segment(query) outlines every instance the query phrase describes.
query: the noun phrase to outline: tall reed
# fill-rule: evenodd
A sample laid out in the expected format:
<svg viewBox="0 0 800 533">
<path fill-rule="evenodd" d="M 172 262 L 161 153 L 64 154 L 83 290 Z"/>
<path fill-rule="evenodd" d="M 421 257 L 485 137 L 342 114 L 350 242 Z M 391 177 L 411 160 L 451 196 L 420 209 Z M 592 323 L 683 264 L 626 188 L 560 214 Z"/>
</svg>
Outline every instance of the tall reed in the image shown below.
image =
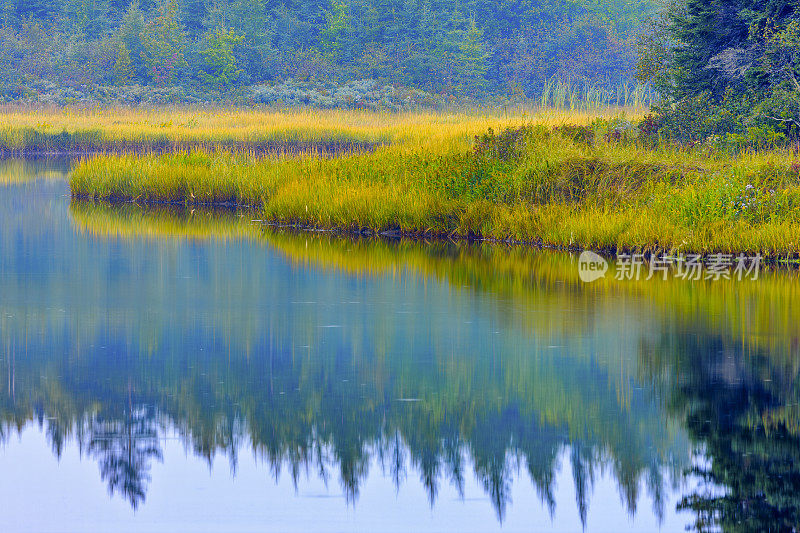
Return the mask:
<svg viewBox="0 0 800 533">
<path fill-rule="evenodd" d="M 562 110 L 591 112 L 611 108 L 649 108 L 654 102 L 656 96 L 650 84 L 635 84 L 623 82 L 611 87 L 603 84 L 575 81 L 554 77 L 546 81 L 538 101 L 540 108 L 545 109 L 550 108 Z"/>
</svg>

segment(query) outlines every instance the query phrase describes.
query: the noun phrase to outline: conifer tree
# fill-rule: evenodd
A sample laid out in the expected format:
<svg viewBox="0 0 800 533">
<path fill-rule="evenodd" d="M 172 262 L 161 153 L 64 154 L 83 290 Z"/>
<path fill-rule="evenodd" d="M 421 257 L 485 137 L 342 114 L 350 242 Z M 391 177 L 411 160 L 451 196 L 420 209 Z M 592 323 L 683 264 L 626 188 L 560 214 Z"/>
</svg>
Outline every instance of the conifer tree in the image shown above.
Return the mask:
<svg viewBox="0 0 800 533">
<path fill-rule="evenodd" d="M 488 57 L 483 42 L 483 32 L 478 28 L 473 18 L 458 48 L 459 53 L 458 58 L 458 88 L 460 92 L 476 96 L 482 96 L 485 91 L 487 83 L 485 77 L 487 70 L 486 61 Z"/>
</svg>

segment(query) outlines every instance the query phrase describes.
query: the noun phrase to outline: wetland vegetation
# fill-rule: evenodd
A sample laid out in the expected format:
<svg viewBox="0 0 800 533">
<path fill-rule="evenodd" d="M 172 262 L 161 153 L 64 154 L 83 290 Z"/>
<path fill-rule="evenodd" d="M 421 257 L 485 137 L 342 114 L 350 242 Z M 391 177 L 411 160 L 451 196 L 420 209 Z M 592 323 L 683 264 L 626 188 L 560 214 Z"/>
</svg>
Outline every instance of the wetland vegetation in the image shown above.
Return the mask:
<svg viewBox="0 0 800 533">
<path fill-rule="evenodd" d="M 172 154 L 100 156 L 81 161 L 70 178 L 73 197 L 143 203 L 168 203 L 247 206 L 254 209 L 252 217 L 276 224 L 351 233 L 384 233 L 420 237 L 483 239 L 566 248 L 649 251 L 759 253 L 768 257 L 791 257 L 799 250 L 797 207 L 800 165 L 791 148 L 688 146 L 650 139 L 641 122 L 642 110 L 607 110 L 605 116 L 556 110 L 540 111 L 528 117 L 418 114 L 383 117 L 369 114 L 338 115 L 342 130 L 386 138 L 385 144 L 368 153 L 351 153 L 332 158 L 309 155 L 293 157 L 255 157 L 234 153 L 181 152 Z M 365 121 L 373 127 L 359 129 Z"/>
<path fill-rule="evenodd" d="M 62 144 L 66 150 L 128 152 L 85 159 L 75 170 L 71 184 L 74 197 L 121 201 L 249 206 L 267 223 L 344 232 L 494 240 L 556 247 L 638 251 L 758 253 L 771 258 L 791 258 L 798 252 L 798 114 L 798 28 L 787 3 L 738 7 L 729 12 L 692 0 L 667 3 L 650 18 L 639 13 L 632 17 L 639 37 L 636 76 L 648 89 L 626 89 L 624 98 L 606 99 L 552 77 L 534 85 L 514 104 L 495 98 L 494 105 L 442 108 L 436 112 L 389 114 L 377 111 L 248 111 L 215 113 L 167 112 L 163 114 L 99 111 L 72 120 L 44 115 L 40 121 L 23 114 L 11 115 L 0 142 L 6 151 L 49 150 Z M 490 71 L 474 63 L 488 61 L 490 54 L 480 54 L 475 20 L 450 58 L 466 54 L 454 63 L 452 93 L 473 96 L 483 91 L 475 84 Z M 154 6 L 157 24 L 176 30 L 182 11 L 177 3 Z M 349 4 L 335 4 L 324 19 L 341 30 L 351 23 Z M 713 37 L 719 19 L 731 28 L 725 39 Z M 361 46 L 349 40 L 333 55 L 357 49 Z M 339 65 L 345 73 L 353 66 L 345 61 Z M 225 7 L 216 14 L 225 22 Z"/>
</svg>

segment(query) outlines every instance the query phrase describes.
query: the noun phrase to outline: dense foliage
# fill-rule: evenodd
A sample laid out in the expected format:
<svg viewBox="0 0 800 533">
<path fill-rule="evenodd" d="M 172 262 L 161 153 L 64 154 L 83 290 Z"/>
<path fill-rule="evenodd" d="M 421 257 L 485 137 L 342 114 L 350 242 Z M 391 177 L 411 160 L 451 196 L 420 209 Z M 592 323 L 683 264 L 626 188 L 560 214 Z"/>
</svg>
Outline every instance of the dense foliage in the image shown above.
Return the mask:
<svg viewBox="0 0 800 533">
<path fill-rule="evenodd" d="M 245 86 L 279 86 L 285 82 L 344 85 L 361 80 L 374 80 L 381 86 L 412 88 L 435 94 L 455 96 L 538 96 L 553 76 L 581 83 L 612 85 L 631 79 L 635 62 L 634 38 L 638 26 L 651 9 L 650 1 L 632 3 L 619 0 L 191 0 L 0 0 L 0 84 L 4 99 L 34 98 L 56 93 L 62 101 L 66 89 L 83 93 L 96 87 L 182 87 L 173 96 L 221 94 Z"/>
<path fill-rule="evenodd" d="M 715 0 L 667 0 L 667 4 L 639 40 L 640 56 L 638 66 L 640 78 L 654 81 L 660 93 L 666 97 L 666 105 L 659 110 L 663 134 L 685 141 L 702 141 L 713 135 L 734 135 L 752 140 L 751 145 L 767 141 L 773 144 L 799 136 L 800 124 L 800 15 L 797 10 L 797 3 L 789 0 L 745 0 L 734 2 Z"/>
</svg>

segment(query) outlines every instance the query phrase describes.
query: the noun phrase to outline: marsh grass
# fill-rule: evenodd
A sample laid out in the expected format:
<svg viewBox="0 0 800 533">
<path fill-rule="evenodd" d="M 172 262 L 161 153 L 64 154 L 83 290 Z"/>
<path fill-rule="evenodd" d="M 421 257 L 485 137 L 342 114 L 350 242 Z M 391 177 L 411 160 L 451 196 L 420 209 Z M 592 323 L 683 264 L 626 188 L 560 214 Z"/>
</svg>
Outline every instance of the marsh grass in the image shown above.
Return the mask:
<svg viewBox="0 0 800 533">
<path fill-rule="evenodd" d="M 506 108 L 501 112 L 477 110 L 471 113 L 444 113 L 422 112 L 395 113 L 354 110 L 329 110 L 295 109 L 290 110 L 177 108 L 173 109 L 30 109 L 8 107 L 0 109 L 0 155 L 128 153 L 143 154 L 192 150 L 237 152 L 253 156 L 278 153 L 293 154 L 311 152 L 333 154 L 368 151 L 411 135 L 416 131 L 435 132 L 434 137 L 448 136 L 467 131 L 473 134 L 492 125 L 498 126 L 526 119 L 552 124 L 570 122 L 585 123 L 595 116 L 613 116 L 621 111 L 615 107 L 585 111 L 568 111 L 561 109 Z M 645 108 L 627 108 L 630 113 L 641 114 Z"/>
<path fill-rule="evenodd" d="M 256 157 L 246 154 L 194 151 L 169 154 L 95 156 L 82 161 L 71 176 L 71 192 L 77 198 L 146 203 L 247 206 L 259 209 L 259 218 L 278 224 L 351 233 L 372 233 L 457 239 L 482 239 L 572 249 L 702 252 L 758 252 L 770 257 L 791 257 L 800 249 L 800 165 L 790 151 L 725 153 L 666 145 L 646 147 L 607 136 L 589 141 L 578 139 L 567 125 L 585 125 L 595 117 L 591 113 L 550 111 L 530 116 L 341 113 L 310 115 L 308 135 L 320 135 L 328 127 L 374 139 L 389 140 L 370 153 L 344 153 L 332 159 L 315 152 L 301 157 Z M 274 118 L 287 129 L 299 115 Z"/>
<path fill-rule="evenodd" d="M 314 151 L 329 153 L 369 150 L 388 141 L 384 131 L 391 120 L 389 115 L 351 111 L 302 111 L 280 112 L 271 111 L 182 109 L 170 110 L 95 109 L 85 110 L 56 109 L 52 110 L 28 110 L 9 108 L 0 119 L 0 155 L 124 153 L 165 153 L 181 150 L 232 151 L 256 155 L 271 153 L 292 153 Z"/>
</svg>

